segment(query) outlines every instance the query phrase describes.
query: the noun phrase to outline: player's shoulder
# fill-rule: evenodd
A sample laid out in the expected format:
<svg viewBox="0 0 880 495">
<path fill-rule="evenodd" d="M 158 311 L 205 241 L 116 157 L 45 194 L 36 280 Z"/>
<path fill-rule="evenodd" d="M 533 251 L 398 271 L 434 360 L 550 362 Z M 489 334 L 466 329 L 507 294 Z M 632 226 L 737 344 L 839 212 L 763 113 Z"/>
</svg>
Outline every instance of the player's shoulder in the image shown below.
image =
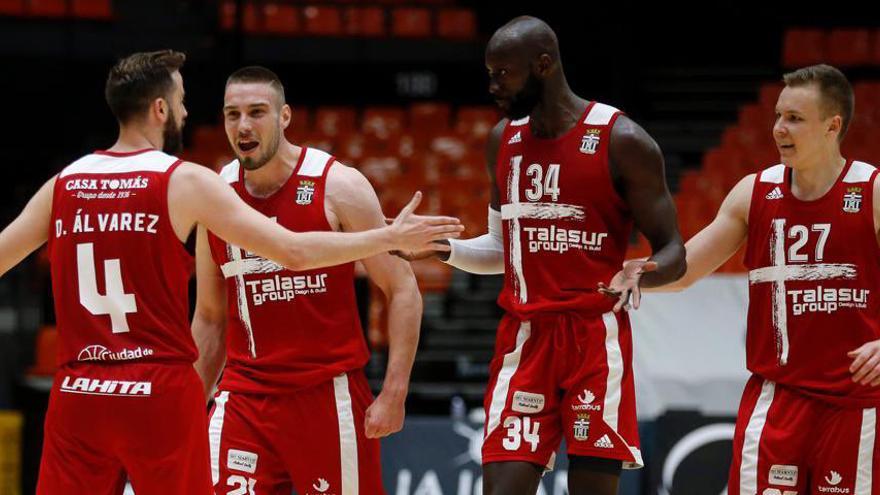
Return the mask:
<svg viewBox="0 0 880 495">
<path fill-rule="evenodd" d="M 219 174 L 222 179 L 226 182 L 231 184 L 236 182 L 239 180 L 240 172 L 240 163 L 236 158 L 222 167 Z"/>
<path fill-rule="evenodd" d="M 328 194 L 334 195 L 341 194 L 354 194 L 365 191 L 372 191 L 373 187 L 365 175 L 360 171 L 354 167 L 336 160 L 327 166 L 332 166 L 327 172 L 326 186 Z"/>
<path fill-rule="evenodd" d="M 851 164 L 846 174 L 843 179 L 843 182 L 848 184 L 855 183 L 864 183 L 870 181 L 872 177 L 874 177 L 877 167 L 867 162 L 854 160 Z"/>
<path fill-rule="evenodd" d="M 584 124 L 595 126 L 604 126 L 609 125 L 616 116 L 621 117 L 626 117 L 620 109 L 611 105 L 599 102 L 594 102 L 590 107 L 584 119 Z"/>
<path fill-rule="evenodd" d="M 91 174 L 98 173 L 166 172 L 175 165 L 181 162 L 180 158 L 159 150 L 149 149 L 132 152 L 97 151 L 83 156 L 69 164 L 59 173 L 59 177 L 64 177 L 69 175 L 87 173 Z"/>
<path fill-rule="evenodd" d="M 755 173 L 745 176 L 752 178 L 751 183 L 754 184 L 756 183 L 774 185 L 782 184 L 785 180 L 785 174 L 786 166 L 783 164 L 774 164 L 763 169 Z"/>
</svg>

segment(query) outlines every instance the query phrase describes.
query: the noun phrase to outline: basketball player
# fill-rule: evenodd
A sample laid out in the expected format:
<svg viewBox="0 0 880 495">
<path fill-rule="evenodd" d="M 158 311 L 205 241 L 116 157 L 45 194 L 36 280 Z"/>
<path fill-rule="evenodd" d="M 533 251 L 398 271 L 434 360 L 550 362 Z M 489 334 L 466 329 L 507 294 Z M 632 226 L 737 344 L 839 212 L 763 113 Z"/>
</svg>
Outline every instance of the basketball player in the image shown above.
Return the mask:
<svg viewBox="0 0 880 495">
<path fill-rule="evenodd" d="M 165 153 L 178 152 L 185 113 L 181 69 L 185 59 L 182 53 L 169 51 L 136 53 L 120 61 L 111 70 L 106 83 L 106 99 L 119 124 L 119 140 L 110 148 L 78 159 L 44 184 L 17 219 L 0 233 L 0 273 L 4 273 L 48 240 L 60 342 L 59 363 L 45 423 L 45 438 L 37 494 L 120 494 L 127 476 L 138 494 L 212 494 L 202 387 L 192 365 L 198 355 L 187 325 L 188 256 L 182 245 L 198 222 L 247 250 L 257 252 L 298 270 L 332 265 L 378 254 L 396 245 L 423 245 L 438 237 L 454 236 L 460 227 L 454 219 L 411 216 L 417 197 L 400 215 L 391 229 L 350 234 L 321 232 L 302 234 L 289 232 L 243 203 L 214 172 Z"/>
<path fill-rule="evenodd" d="M 552 467 L 555 452 L 565 437 L 570 461 L 569 493 L 609 495 L 616 493 L 621 468 L 641 467 L 631 363 L 632 353 L 630 328 L 626 313 L 613 313 L 615 302 L 596 291 L 598 282 L 609 280 L 622 264 L 633 223 L 648 237 L 655 255 L 626 284 L 658 285 L 673 281 L 684 272 L 684 249 L 676 226 L 674 206 L 665 183 L 663 159 L 659 147 L 641 127 L 613 107 L 584 99 L 571 92 L 563 72 L 556 35 L 547 24 L 536 18 L 520 16 L 493 33 L 485 53 L 490 80 L 489 91 L 508 118 L 501 121 L 490 135 L 487 158 L 492 185 L 488 235 L 452 243 L 447 263 L 472 273 L 505 273 L 505 283 L 498 303 L 507 311 L 500 325 L 485 403 L 487 418 L 483 449 L 484 493 L 488 495 L 535 494 L 544 468 Z M 419 258 L 426 253 L 407 253 L 408 258 Z"/>
<path fill-rule="evenodd" d="M 880 250 L 878 244 L 880 205 L 876 167 L 841 156 L 840 144 L 853 117 L 854 98 L 851 86 L 839 69 L 817 64 L 784 75 L 785 86 L 778 98 L 773 133 L 782 163 L 743 178 L 728 194 L 713 222 L 687 242 L 687 274 L 675 284 L 662 288 L 683 289 L 717 269 L 747 241 L 745 263 L 749 270 L 749 303 L 746 347 L 748 368 L 753 373 L 744 390 L 737 421 L 728 493 L 740 495 L 848 494 L 863 495 L 880 493 L 880 481 L 877 477 L 880 455 L 876 441 L 877 409 L 880 399 L 880 323 L 877 298 L 880 291 Z"/>
<path fill-rule="evenodd" d="M 292 492 L 383 495 L 378 439 L 402 429 L 409 377 L 418 341 L 422 303 L 417 283 L 408 263 L 385 253 L 362 260 L 370 277 L 388 297 L 390 346 L 388 368 L 381 394 L 374 400 L 363 370 L 369 356 L 354 298 L 354 263 L 307 271 L 291 271 L 252 254 L 200 227 L 197 248 L 198 298 L 193 325 L 194 338 L 205 343 L 197 367 L 210 392 L 225 359 L 226 363 L 210 422 L 212 475 L 216 493 L 228 494 L 247 486 L 253 493 L 287 495 Z M 227 79 L 223 110 L 227 137 L 237 158 L 220 173 L 244 201 L 290 230 L 359 231 L 385 225 L 377 195 L 364 176 L 321 150 L 296 146 L 283 137 L 292 115 L 279 77 L 264 67 L 246 67 L 235 72 Z M 226 334 L 227 347 L 215 346 L 215 336 Z"/>
</svg>

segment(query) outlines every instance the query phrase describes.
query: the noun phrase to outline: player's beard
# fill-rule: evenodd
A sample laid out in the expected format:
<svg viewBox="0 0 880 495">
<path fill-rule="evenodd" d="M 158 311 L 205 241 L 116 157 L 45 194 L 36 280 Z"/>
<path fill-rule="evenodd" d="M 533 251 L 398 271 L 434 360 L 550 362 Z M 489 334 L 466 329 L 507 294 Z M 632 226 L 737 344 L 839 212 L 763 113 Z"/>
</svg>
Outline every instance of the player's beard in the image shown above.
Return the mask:
<svg viewBox="0 0 880 495">
<path fill-rule="evenodd" d="M 243 168 L 250 171 L 259 169 L 275 156 L 279 147 L 281 132 L 280 127 L 276 127 L 272 133 L 269 141 L 259 143 L 262 148 L 263 152 L 259 155 L 255 157 L 244 157 L 238 156 L 238 159 Z"/>
<path fill-rule="evenodd" d="M 173 155 L 175 155 L 181 152 L 183 147 L 182 130 L 184 124 L 179 125 L 177 124 L 175 112 L 169 108 L 169 114 L 163 129 L 163 152 Z"/>
<path fill-rule="evenodd" d="M 507 117 L 513 120 L 521 119 L 529 116 L 541 100 L 543 92 L 543 82 L 533 74 L 529 74 L 529 76 L 521 91 L 510 98 L 508 108 L 505 113 Z"/>
</svg>

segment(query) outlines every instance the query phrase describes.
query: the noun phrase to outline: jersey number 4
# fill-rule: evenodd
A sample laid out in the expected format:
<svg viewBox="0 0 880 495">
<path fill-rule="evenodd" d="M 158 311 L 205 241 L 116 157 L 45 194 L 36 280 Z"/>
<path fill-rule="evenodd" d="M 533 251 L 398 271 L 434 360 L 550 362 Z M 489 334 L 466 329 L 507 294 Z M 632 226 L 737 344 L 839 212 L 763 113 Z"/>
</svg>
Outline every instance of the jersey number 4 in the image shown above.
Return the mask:
<svg viewBox="0 0 880 495">
<path fill-rule="evenodd" d="M 94 247 L 92 243 L 77 244 L 77 266 L 79 285 L 79 296 L 80 302 L 92 315 L 109 315 L 111 319 L 112 330 L 113 334 L 129 332 L 129 328 L 126 314 L 137 312 L 137 306 L 134 294 L 128 294 L 124 292 L 120 263 L 120 259 L 109 259 L 104 261 L 105 295 L 98 294 L 97 284 L 96 267 L 94 256 Z"/>
</svg>

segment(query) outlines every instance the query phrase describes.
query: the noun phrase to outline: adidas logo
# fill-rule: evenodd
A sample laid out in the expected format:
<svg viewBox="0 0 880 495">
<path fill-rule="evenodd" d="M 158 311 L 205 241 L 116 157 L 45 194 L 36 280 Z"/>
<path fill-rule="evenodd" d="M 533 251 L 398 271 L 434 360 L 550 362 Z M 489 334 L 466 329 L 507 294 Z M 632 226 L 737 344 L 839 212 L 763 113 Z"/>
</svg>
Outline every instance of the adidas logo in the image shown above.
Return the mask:
<svg viewBox="0 0 880 495">
<path fill-rule="evenodd" d="M 508 145 L 513 144 L 519 143 L 522 141 L 521 137 L 521 133 L 519 130 L 507 143 Z"/>
<path fill-rule="evenodd" d="M 604 435 L 598 440 L 594 443 L 594 447 L 601 448 L 609 449 L 613 449 L 614 445 L 611 441 L 608 435 Z"/>
<path fill-rule="evenodd" d="M 769 193 L 764 197 L 769 200 L 779 199 L 783 198 L 783 195 L 781 189 L 777 186 Z"/>
</svg>

